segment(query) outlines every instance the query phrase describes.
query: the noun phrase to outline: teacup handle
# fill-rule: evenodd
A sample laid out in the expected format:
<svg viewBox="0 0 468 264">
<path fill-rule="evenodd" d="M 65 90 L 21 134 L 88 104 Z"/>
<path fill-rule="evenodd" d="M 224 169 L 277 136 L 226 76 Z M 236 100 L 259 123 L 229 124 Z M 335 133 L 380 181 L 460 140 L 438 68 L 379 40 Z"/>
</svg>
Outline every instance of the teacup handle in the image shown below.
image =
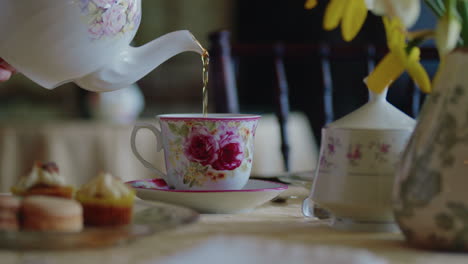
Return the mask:
<svg viewBox="0 0 468 264">
<path fill-rule="evenodd" d="M 135 141 L 138 130 L 144 128 L 148 129 L 153 132 L 156 138 L 157 142 L 157 150 L 158 152 L 162 150 L 163 149 L 162 144 L 162 134 L 160 130 L 151 124 L 147 123 L 136 123 L 133 129 L 131 136 L 131 145 L 132 151 L 133 153 L 136 157 L 145 167 L 149 169 L 157 175 L 167 181 L 166 177 L 167 178 L 165 173 L 164 173 L 160 170 L 156 168 L 149 162 L 144 159 L 140 154 L 137 149 Z"/>
</svg>

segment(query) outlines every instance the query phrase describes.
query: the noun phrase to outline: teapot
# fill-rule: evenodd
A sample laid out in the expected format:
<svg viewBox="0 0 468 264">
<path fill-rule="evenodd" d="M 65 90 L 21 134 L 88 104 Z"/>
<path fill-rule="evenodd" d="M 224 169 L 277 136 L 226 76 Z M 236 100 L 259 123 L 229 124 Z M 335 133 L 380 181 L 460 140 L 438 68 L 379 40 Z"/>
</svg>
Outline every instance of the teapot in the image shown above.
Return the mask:
<svg viewBox="0 0 468 264">
<path fill-rule="evenodd" d="M 31 80 L 48 89 L 52 89 L 67 82 L 75 82 L 78 86 L 91 91 L 102 92 L 115 90 L 127 87 L 136 82 L 162 63 L 175 55 L 186 51 L 190 51 L 202 54 L 204 50 L 199 43 L 189 31 L 183 30 L 172 32 L 162 36 L 140 47 L 131 47 L 130 43 L 136 33 L 141 21 L 141 0 L 36 0 L 32 1 L 2 0 L 0 6 L 0 57 L 6 61 Z"/>
</svg>

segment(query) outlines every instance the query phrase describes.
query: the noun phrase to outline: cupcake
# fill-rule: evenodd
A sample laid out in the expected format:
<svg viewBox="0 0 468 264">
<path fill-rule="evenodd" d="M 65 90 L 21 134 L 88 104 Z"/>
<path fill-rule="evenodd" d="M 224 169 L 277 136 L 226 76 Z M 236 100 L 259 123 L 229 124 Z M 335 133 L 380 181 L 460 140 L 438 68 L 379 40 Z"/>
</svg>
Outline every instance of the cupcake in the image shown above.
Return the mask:
<svg viewBox="0 0 468 264">
<path fill-rule="evenodd" d="M 56 197 L 36 195 L 31 195 L 24 198 L 21 208 L 21 226 L 23 230 L 34 231 L 45 231 L 68 232 L 78 232 L 82 230 L 83 226 L 83 221 L 82 206 L 75 200 Z"/>
<path fill-rule="evenodd" d="M 129 224 L 131 222 L 133 203 L 135 195 L 134 190 L 127 186 L 119 179 L 114 177 L 108 173 L 100 173 L 97 177 L 81 187 L 76 194 L 76 199 L 82 204 L 84 212 L 84 223 L 88 226 L 116 226 Z"/>
<path fill-rule="evenodd" d="M 19 229 L 18 214 L 20 206 L 20 200 L 14 196 L 6 195 L 0 195 L 0 230 L 7 231 L 16 231 Z"/>
<path fill-rule="evenodd" d="M 29 175 L 22 177 L 18 183 L 11 188 L 12 193 L 16 195 L 22 196 L 35 195 L 40 195 L 53 196 L 65 198 L 72 198 L 73 194 L 73 187 L 66 184 L 65 179 L 59 174 L 59 170 L 57 166 L 54 162 L 44 163 L 39 162 L 35 162 L 35 163 Z"/>
</svg>

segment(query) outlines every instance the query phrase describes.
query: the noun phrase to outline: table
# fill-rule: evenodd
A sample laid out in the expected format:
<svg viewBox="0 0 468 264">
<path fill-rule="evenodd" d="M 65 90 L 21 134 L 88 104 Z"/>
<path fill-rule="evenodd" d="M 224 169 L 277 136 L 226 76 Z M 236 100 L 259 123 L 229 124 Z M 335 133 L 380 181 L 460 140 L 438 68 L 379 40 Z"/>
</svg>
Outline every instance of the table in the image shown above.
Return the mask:
<svg viewBox="0 0 468 264">
<path fill-rule="evenodd" d="M 434 252 L 411 248 L 405 244 L 402 235 L 398 233 L 373 233 L 338 231 L 328 226 L 328 220 L 321 220 L 304 218 L 300 211 L 301 199 L 308 194 L 308 190 L 293 186 L 288 193 L 298 195 L 300 199 L 290 199 L 284 204 L 271 202 L 249 213 L 239 214 L 209 215 L 201 215 L 198 222 L 178 228 L 160 233 L 117 247 L 90 250 L 31 252 L 0 251 L 0 259 L 2 264 L 56 264 L 60 263 L 77 264 L 111 263 L 115 264 L 132 263 L 136 264 L 151 263 L 158 263 L 182 251 L 188 250 L 204 243 L 210 239 L 221 236 L 226 237 L 247 237 L 256 239 L 260 241 L 271 240 L 313 248 L 318 246 L 327 248 L 336 247 L 345 247 L 354 250 L 364 250 L 391 263 L 468 263 L 468 255 L 450 253 Z"/>
</svg>

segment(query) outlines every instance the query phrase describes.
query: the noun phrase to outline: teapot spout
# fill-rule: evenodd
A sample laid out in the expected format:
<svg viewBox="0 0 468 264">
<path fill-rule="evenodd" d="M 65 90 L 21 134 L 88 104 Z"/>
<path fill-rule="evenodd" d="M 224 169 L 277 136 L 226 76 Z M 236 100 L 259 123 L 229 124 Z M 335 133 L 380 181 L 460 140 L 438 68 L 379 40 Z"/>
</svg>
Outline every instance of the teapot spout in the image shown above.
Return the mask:
<svg viewBox="0 0 468 264">
<path fill-rule="evenodd" d="M 189 50 L 203 55 L 204 49 L 191 33 L 187 30 L 181 30 L 166 34 L 140 47 L 129 47 L 119 54 L 115 60 L 107 66 L 99 70 L 73 81 L 81 87 L 87 90 L 98 92 L 103 92 L 116 90 L 127 87 L 136 82 L 168 59 L 178 54 Z"/>
</svg>

